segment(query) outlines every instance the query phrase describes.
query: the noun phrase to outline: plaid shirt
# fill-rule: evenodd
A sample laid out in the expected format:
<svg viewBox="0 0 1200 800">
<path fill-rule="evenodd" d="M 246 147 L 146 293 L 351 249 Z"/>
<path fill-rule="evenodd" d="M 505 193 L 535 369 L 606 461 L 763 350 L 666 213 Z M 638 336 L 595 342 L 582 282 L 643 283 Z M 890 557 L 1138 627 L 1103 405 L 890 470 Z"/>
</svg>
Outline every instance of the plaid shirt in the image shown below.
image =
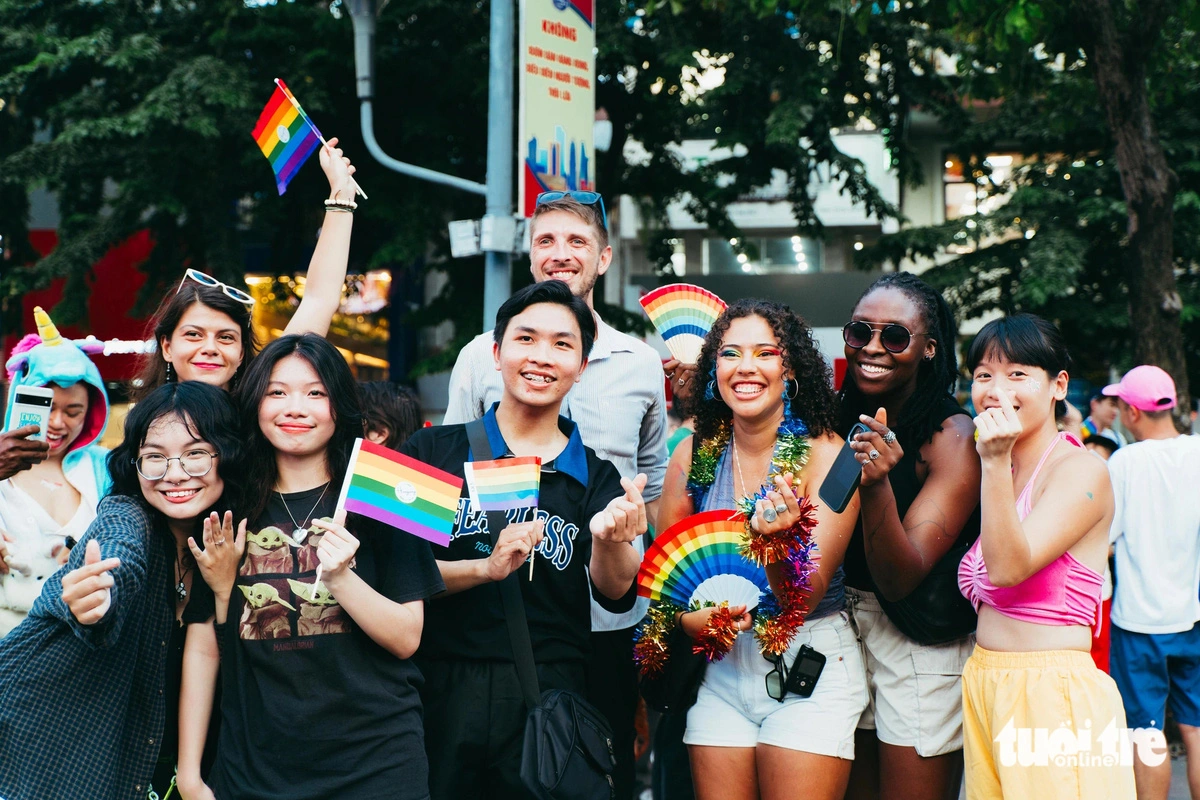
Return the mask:
<svg viewBox="0 0 1200 800">
<path fill-rule="evenodd" d="M 165 715 L 164 687 L 165 657 L 174 615 L 173 579 L 174 549 L 166 532 L 156 529 L 149 512 L 139 500 L 124 496 L 110 496 L 100 503 L 96 520 L 71 554 L 69 565 L 49 578 L 25 622 L 0 641 L 0 798 L 15 800 L 144 799 L 157 760 Z M 89 627 L 78 624 L 62 599 L 62 578 L 67 570 L 82 567 L 87 540 L 99 540 L 103 558 L 118 557 L 122 563 L 115 571 L 110 610 L 102 621 Z"/>
</svg>

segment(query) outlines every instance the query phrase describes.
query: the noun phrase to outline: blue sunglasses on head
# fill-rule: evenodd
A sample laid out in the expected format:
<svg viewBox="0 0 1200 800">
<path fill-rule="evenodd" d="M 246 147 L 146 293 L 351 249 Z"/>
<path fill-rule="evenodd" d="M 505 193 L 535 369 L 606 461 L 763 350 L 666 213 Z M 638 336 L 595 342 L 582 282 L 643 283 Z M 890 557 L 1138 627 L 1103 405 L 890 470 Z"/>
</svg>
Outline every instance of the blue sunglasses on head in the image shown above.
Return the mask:
<svg viewBox="0 0 1200 800">
<path fill-rule="evenodd" d="M 599 193 L 590 191 L 547 191 L 539 194 L 536 199 L 535 206 L 539 206 L 568 197 L 584 205 L 597 206 L 601 212 L 603 228 L 607 229 L 607 217 L 602 197 Z"/>
</svg>

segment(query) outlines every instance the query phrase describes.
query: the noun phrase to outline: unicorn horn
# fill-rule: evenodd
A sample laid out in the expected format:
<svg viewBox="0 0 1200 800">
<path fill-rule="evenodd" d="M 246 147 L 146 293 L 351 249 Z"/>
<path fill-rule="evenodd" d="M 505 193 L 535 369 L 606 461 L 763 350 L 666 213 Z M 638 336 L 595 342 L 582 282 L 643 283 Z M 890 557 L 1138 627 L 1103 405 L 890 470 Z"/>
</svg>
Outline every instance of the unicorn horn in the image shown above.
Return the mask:
<svg viewBox="0 0 1200 800">
<path fill-rule="evenodd" d="M 35 306 L 34 311 L 34 315 L 39 335 L 42 340 L 42 344 L 49 346 L 61 345 L 64 341 L 59 332 L 47 313 L 39 306 Z"/>
</svg>

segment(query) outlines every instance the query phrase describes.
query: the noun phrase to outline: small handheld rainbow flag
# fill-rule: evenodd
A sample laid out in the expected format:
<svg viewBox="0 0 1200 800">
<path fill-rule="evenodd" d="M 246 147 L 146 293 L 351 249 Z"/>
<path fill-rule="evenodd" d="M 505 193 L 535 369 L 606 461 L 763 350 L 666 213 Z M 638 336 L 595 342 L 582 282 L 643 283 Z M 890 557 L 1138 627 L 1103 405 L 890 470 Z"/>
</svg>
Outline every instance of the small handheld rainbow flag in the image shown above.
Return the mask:
<svg viewBox="0 0 1200 800">
<path fill-rule="evenodd" d="M 481 511 L 504 511 L 512 509 L 537 507 L 540 487 L 541 459 L 536 455 L 479 462 L 465 462 L 464 469 L 472 506 Z"/>
<path fill-rule="evenodd" d="M 271 164 L 276 177 L 278 191 L 281 196 L 299 169 L 323 140 L 322 135 L 281 79 L 275 79 L 276 89 L 259 118 L 252 135 L 261 150 Z"/>
<path fill-rule="evenodd" d="M 442 546 L 449 545 L 463 482 L 460 478 L 392 450 L 360 438 L 356 441 L 338 503 L 337 508 L 369 517 Z"/>
</svg>

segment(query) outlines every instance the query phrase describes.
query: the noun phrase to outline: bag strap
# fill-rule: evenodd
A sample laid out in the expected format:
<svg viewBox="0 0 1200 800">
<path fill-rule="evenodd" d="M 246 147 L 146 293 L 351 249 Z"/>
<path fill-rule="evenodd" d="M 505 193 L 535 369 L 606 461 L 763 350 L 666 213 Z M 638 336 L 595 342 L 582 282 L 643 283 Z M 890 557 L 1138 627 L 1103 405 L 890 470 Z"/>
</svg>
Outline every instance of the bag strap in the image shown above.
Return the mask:
<svg viewBox="0 0 1200 800">
<path fill-rule="evenodd" d="M 515 571 L 498 583 L 517 672 L 527 709 L 532 710 L 540 703 L 540 693 L 529 630 L 519 582 L 520 569 Z M 491 460 L 493 456 L 483 420 L 476 420 L 465 425 L 473 461 Z M 490 511 L 486 513 L 493 550 L 496 545 L 501 532 L 509 524 L 503 511 Z"/>
</svg>

